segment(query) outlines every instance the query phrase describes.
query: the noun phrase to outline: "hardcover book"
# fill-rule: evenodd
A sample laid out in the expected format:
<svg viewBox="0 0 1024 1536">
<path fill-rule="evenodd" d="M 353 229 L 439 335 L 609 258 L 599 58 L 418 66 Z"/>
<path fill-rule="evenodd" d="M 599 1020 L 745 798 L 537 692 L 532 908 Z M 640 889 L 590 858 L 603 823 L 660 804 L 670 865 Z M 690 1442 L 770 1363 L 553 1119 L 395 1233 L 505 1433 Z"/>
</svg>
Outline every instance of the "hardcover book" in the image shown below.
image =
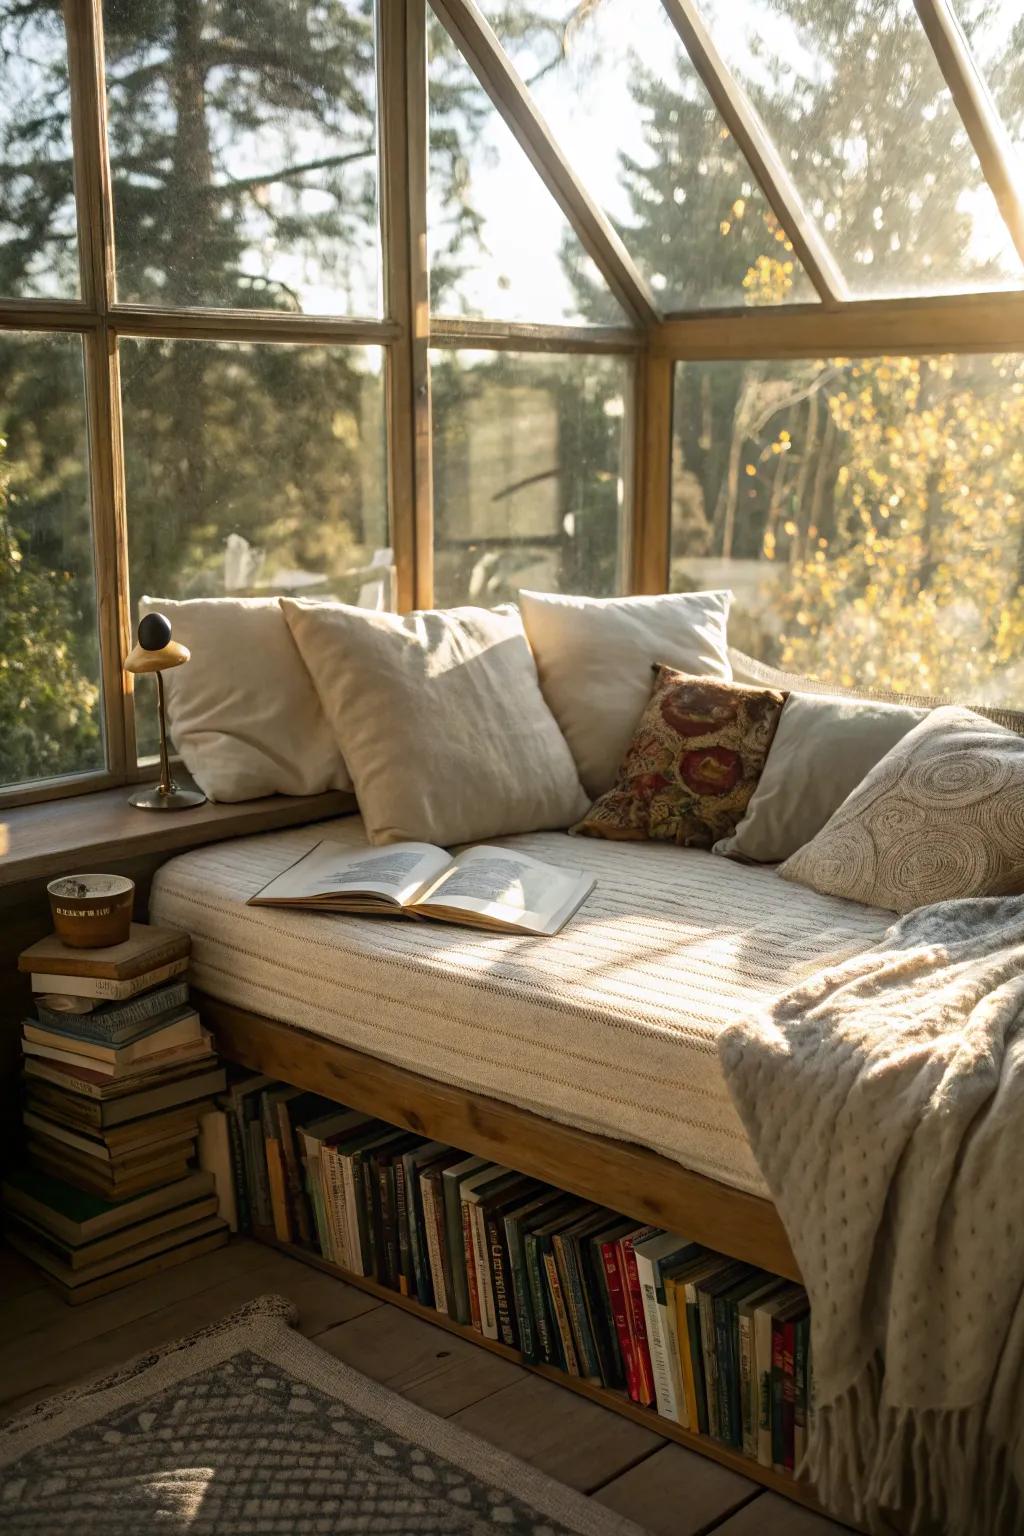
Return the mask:
<svg viewBox="0 0 1024 1536">
<path fill-rule="evenodd" d="M 34 974 L 44 973 L 51 977 L 92 978 L 121 982 L 132 980 L 188 957 L 192 941 L 187 933 L 154 925 L 132 923 L 128 940 L 116 945 L 92 949 L 84 949 L 67 946 L 53 933 L 21 952 L 18 963 L 19 970 Z"/>
</svg>

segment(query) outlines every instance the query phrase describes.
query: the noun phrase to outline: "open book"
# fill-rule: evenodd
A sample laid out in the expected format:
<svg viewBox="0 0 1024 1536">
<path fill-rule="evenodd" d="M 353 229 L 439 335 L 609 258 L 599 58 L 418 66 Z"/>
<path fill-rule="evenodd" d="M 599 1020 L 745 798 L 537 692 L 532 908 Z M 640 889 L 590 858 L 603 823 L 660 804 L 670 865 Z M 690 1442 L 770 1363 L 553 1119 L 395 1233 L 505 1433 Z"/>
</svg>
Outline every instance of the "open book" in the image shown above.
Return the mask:
<svg viewBox="0 0 1024 1536">
<path fill-rule="evenodd" d="M 324 840 L 250 898 L 250 905 L 297 906 L 316 911 L 378 915 L 427 917 L 495 930 L 542 935 L 556 934 L 592 891 L 595 880 L 579 871 L 551 866 L 519 851 L 489 846 L 474 846 L 455 857 L 430 844 L 411 842 L 354 851 L 344 845 Z"/>
</svg>

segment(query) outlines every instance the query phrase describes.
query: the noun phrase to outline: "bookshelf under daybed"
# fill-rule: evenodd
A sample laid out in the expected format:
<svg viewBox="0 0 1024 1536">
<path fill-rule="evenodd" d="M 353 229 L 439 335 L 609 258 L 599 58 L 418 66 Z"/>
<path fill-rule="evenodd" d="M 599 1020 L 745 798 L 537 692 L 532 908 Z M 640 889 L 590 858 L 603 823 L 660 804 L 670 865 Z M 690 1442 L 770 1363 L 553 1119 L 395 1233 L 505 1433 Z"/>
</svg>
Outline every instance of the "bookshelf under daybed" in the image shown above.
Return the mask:
<svg viewBox="0 0 1024 1536">
<path fill-rule="evenodd" d="M 513 1104 L 447 1085 L 335 1042 L 199 993 L 198 1005 L 223 1059 L 374 1116 L 394 1126 L 490 1159 L 618 1213 L 686 1236 L 704 1247 L 797 1282 L 801 1276 L 780 1218 L 771 1202 L 694 1172 L 646 1148 L 555 1122 Z M 789 1497 L 817 1508 L 811 1491 L 788 1473 L 766 1466 L 708 1436 L 693 1433 L 623 1394 L 523 1357 L 520 1352 L 368 1277 L 334 1264 L 308 1247 L 258 1236 L 295 1257 L 542 1375 Z"/>
</svg>

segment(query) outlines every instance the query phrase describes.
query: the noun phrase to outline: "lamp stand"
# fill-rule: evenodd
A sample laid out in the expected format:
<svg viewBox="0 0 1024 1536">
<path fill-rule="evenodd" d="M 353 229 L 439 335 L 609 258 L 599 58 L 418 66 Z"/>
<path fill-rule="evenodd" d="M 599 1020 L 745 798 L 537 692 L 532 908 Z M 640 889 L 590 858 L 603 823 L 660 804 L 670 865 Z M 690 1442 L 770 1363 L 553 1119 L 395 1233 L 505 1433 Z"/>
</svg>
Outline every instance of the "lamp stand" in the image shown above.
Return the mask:
<svg viewBox="0 0 1024 1536">
<path fill-rule="evenodd" d="M 161 671 L 155 671 L 158 695 L 158 716 L 160 747 L 160 779 L 158 785 L 138 792 L 129 798 L 129 804 L 138 808 L 157 810 L 177 810 L 195 807 L 206 802 L 206 796 L 197 790 L 178 787 L 171 774 L 167 742 L 164 688 Z"/>
</svg>

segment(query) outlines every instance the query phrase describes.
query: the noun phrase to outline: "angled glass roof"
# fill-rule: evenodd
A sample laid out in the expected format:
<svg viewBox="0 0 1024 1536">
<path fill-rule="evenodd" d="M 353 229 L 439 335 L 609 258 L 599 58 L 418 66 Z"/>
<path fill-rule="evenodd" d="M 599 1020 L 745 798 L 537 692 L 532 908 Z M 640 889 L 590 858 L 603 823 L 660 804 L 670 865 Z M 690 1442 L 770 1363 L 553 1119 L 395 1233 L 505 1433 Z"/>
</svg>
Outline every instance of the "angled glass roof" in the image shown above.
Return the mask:
<svg viewBox="0 0 1024 1536">
<path fill-rule="evenodd" d="M 440 315 L 555 324 L 574 323 L 630 324 L 629 320 L 529 160 L 444 29 L 428 9 L 429 182 L 428 187 L 428 233 L 432 311 Z"/>
<path fill-rule="evenodd" d="M 954 0 L 954 7 L 980 73 L 985 80 L 1010 139 L 1016 149 L 1018 174 L 1024 177 L 1024 4 L 1019 0 Z"/>
<path fill-rule="evenodd" d="M 701 10 L 728 67 L 753 101 L 805 204 L 835 256 L 853 297 L 879 297 L 1020 287 L 1024 272 L 911 0 L 700 0 Z M 997 53 L 1008 30 L 1006 14 L 1020 11 L 1019 0 L 967 0 L 986 22 Z M 1020 96 L 1021 65 L 1013 67 Z"/>
<path fill-rule="evenodd" d="M 659 0 L 534 0 L 528 8 L 512 0 L 483 0 L 483 10 L 581 182 L 608 215 L 664 311 L 812 301 L 817 297 L 737 145 L 720 118 Z"/>
</svg>

